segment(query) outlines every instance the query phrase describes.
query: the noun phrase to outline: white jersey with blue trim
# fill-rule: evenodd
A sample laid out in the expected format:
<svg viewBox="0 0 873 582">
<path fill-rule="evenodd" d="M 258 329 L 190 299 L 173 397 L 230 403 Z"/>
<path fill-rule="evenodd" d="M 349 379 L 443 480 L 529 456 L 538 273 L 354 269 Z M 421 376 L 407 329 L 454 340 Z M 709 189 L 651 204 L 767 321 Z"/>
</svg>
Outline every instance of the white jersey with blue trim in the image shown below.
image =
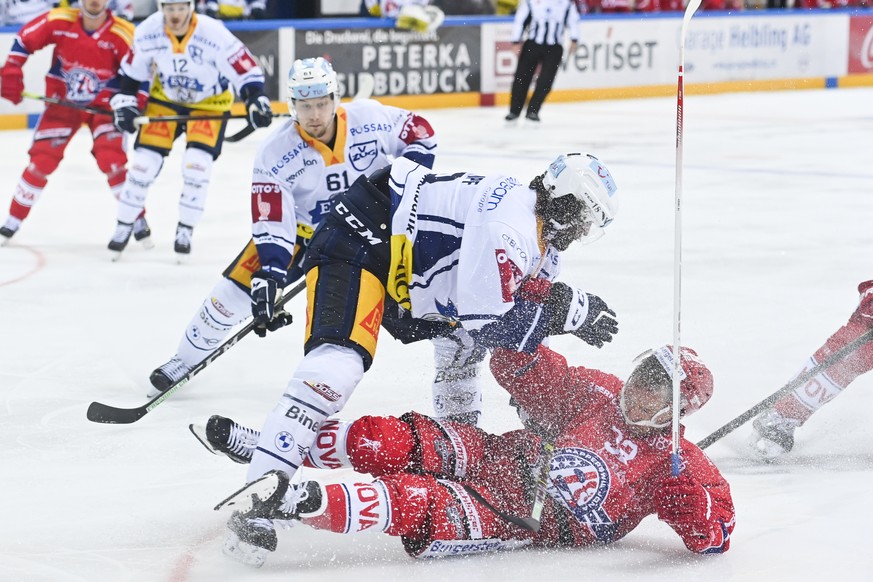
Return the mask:
<svg viewBox="0 0 873 582">
<path fill-rule="evenodd" d="M 255 158 L 252 181 L 252 203 L 253 237 L 258 249 L 261 265 L 283 270 L 290 261 L 299 225 L 303 232 L 311 231 L 328 212 L 330 199 L 336 194 L 345 191 L 359 176 L 371 174 L 402 155 L 431 168 L 437 144 L 431 125 L 424 118 L 404 109 L 383 105 L 373 100 L 358 100 L 339 106 L 336 114 L 337 128 L 333 149 L 308 135 L 294 120 L 287 122 L 275 131 L 261 146 Z"/>
<path fill-rule="evenodd" d="M 185 105 L 197 104 L 199 108 L 225 110 L 230 109 L 232 98 L 214 107 L 205 107 L 203 101 L 222 95 L 232 86 L 238 91 L 242 87 L 251 83 L 263 86 L 264 76 L 254 57 L 241 41 L 230 32 L 221 21 L 199 14 L 192 15 L 192 26 L 181 40 L 167 34 L 162 11 L 157 11 L 135 27 L 133 48 L 121 66 L 121 73 L 136 80 L 152 82 L 151 94 L 158 98 Z"/>
<path fill-rule="evenodd" d="M 497 319 L 513 307 L 516 288 L 528 277 L 556 278 L 560 267 L 560 256 L 554 248 L 548 247 L 544 258 L 540 246 L 540 237 L 534 210 L 536 192 L 517 178 L 505 175 L 484 176 L 473 173 L 429 174 L 422 179 L 420 172 L 410 172 L 411 164 L 395 162 L 391 173 L 395 215 L 392 219 L 392 233 L 396 234 L 410 222 L 401 199 L 411 194 L 415 197 L 412 257 L 412 275 L 409 287 L 412 317 L 458 321 L 466 328 L 475 330 Z"/>
</svg>

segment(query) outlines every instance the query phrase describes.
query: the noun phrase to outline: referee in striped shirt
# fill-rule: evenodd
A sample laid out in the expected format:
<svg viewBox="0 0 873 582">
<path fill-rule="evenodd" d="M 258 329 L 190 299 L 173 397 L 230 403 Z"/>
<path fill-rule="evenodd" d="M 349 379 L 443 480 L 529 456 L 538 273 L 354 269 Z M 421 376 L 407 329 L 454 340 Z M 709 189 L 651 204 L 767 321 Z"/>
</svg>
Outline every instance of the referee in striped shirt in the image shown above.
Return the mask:
<svg viewBox="0 0 873 582">
<path fill-rule="evenodd" d="M 509 114 L 504 118 L 508 121 L 514 121 L 521 115 L 532 78 L 539 65 L 540 69 L 534 92 L 527 107 L 526 119 L 539 123 L 539 110 L 550 91 L 563 56 L 563 36 L 566 28 L 571 40 L 570 53 L 575 52 L 578 38 L 579 13 L 573 0 L 521 0 L 515 16 L 511 38 L 513 44 L 518 46 L 527 27 L 528 33 L 520 54 L 512 88 Z"/>
</svg>

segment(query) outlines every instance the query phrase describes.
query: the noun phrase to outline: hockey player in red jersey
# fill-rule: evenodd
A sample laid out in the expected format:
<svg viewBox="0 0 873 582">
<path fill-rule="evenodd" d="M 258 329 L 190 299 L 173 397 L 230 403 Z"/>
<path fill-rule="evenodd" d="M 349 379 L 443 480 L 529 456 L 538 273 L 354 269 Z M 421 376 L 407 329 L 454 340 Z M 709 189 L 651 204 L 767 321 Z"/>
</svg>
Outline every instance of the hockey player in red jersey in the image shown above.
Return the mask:
<svg viewBox="0 0 873 582">
<path fill-rule="evenodd" d="M 134 28 L 132 24 L 114 16 L 107 9 L 107 0 L 83 0 L 80 8 L 58 8 L 41 15 L 21 28 L 5 64 L 0 71 L 0 96 L 16 104 L 21 103 L 24 87 L 22 67 L 32 53 L 54 44 L 52 64 L 46 76 L 46 95 L 68 101 L 76 105 L 106 109 L 107 115 L 95 114 L 64 106 L 48 104 L 37 124 L 29 153 L 30 161 L 16 188 L 10 208 L 10 215 L 0 229 L 0 242 L 7 242 L 15 233 L 41 195 L 50 175 L 54 172 L 63 157 L 67 145 L 81 125 L 87 125 L 93 137 L 92 152 L 100 169 L 106 176 L 111 192 L 117 197 L 125 180 L 126 155 L 123 136 L 114 126 L 108 101 L 117 85 L 117 72 L 122 60 L 130 50 Z M 148 229 L 141 214 L 140 239 L 147 237 Z"/>
<path fill-rule="evenodd" d="M 863 345 L 809 380 L 779 400 L 770 408 L 762 412 L 753 422 L 753 431 L 749 445 L 763 460 L 771 461 L 791 450 L 794 445 L 794 432 L 808 420 L 816 411 L 839 395 L 845 388 L 859 376 L 873 369 L 873 342 Z M 858 284 L 859 303 L 846 324 L 837 330 L 808 360 L 799 374 L 817 365 L 833 353 L 862 335 L 873 327 L 873 279 Z"/>
<path fill-rule="evenodd" d="M 562 356 L 541 345 L 534 354 L 499 348 L 492 355 L 491 370 L 518 407 L 526 428 L 496 436 L 466 424 L 436 420 L 414 412 L 397 417 L 365 417 L 350 423 L 330 420 L 322 424 L 305 463 L 320 468 L 353 467 L 356 471 L 375 475 L 377 480 L 346 479 L 328 486 L 312 480 L 291 486 L 285 473 L 272 471 L 226 500 L 236 511 L 230 521 L 255 518 L 299 520 L 312 527 L 342 533 L 377 531 L 401 537 L 408 554 L 421 557 L 474 553 L 529 544 L 546 547 L 563 547 L 615 542 L 629 533 L 648 515 L 656 515 L 679 535 L 687 549 L 698 554 L 726 552 L 735 521 L 729 485 L 701 450 L 683 437 L 679 446 L 683 467 L 678 477 L 671 476 L 671 348 L 667 346 L 644 353 L 626 383 L 606 372 L 568 365 Z M 686 416 L 701 408 L 713 394 L 712 374 L 692 349 L 682 348 L 681 415 Z M 237 558 L 257 566 L 276 545 L 274 529 L 248 530 L 243 544 L 226 544 L 227 551 L 260 550 Z M 537 533 L 513 524 L 511 516 L 530 517 L 537 479 L 547 462 L 546 499 Z M 223 452 L 238 462 L 246 462 L 257 439 L 255 431 L 237 434 L 234 449 L 217 450 L 195 426 L 191 429 L 212 452 Z"/>
</svg>

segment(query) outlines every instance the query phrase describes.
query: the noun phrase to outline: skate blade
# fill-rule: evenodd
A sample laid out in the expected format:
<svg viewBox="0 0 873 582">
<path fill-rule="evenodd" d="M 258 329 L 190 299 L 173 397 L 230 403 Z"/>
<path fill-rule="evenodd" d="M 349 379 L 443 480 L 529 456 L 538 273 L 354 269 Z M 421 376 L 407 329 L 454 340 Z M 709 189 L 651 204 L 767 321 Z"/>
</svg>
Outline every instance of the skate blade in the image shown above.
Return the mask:
<svg viewBox="0 0 873 582">
<path fill-rule="evenodd" d="M 222 548 L 223 554 L 241 563 L 252 567 L 259 568 L 264 564 L 269 553 L 266 549 L 243 542 L 234 532 L 229 532 Z"/>
<path fill-rule="evenodd" d="M 176 264 L 181 265 L 185 265 L 189 263 L 190 261 L 190 256 L 191 255 L 187 254 L 176 253 Z"/>
<path fill-rule="evenodd" d="M 123 251 L 110 251 L 111 255 L 110 256 L 111 261 L 114 262 L 118 262 L 121 258 Z"/>
<path fill-rule="evenodd" d="M 150 250 L 154 248 L 155 246 L 154 242 L 152 241 L 151 237 L 147 237 L 138 241 L 142 246 L 145 250 Z"/>
<path fill-rule="evenodd" d="M 8 238 L 0 236 L 0 247 L 3 247 L 8 245 L 8 244 L 11 240 L 11 238 Z"/>
<path fill-rule="evenodd" d="M 217 511 L 225 507 L 231 508 L 242 513 L 250 511 L 253 507 L 252 496 L 255 496 L 262 501 L 267 499 L 274 494 L 280 485 L 280 477 L 275 473 L 269 473 L 247 484 L 217 504 L 213 509 Z"/>
<path fill-rule="evenodd" d="M 219 452 L 215 450 L 209 442 L 206 432 L 206 427 L 202 425 L 198 425 L 193 423 L 189 425 L 189 430 L 202 445 L 211 453 L 215 455 L 219 455 Z"/>
</svg>

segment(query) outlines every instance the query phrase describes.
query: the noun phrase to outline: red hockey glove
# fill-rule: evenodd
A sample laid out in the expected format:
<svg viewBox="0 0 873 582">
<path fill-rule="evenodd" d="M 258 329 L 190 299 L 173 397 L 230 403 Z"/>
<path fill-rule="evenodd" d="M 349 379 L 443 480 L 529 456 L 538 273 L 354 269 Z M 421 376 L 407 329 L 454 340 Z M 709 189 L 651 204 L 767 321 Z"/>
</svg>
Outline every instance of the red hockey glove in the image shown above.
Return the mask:
<svg viewBox="0 0 873 582">
<path fill-rule="evenodd" d="M 19 104 L 22 100 L 22 94 L 24 90 L 23 73 L 21 66 L 8 60 L 0 71 L 0 95 L 14 104 Z"/>
<path fill-rule="evenodd" d="M 697 529 L 704 531 L 709 531 L 710 505 L 710 498 L 704 487 L 685 474 L 681 474 L 677 477 L 670 477 L 662 482 L 655 494 L 655 504 L 658 518 L 674 527 L 690 531 Z"/>
</svg>

